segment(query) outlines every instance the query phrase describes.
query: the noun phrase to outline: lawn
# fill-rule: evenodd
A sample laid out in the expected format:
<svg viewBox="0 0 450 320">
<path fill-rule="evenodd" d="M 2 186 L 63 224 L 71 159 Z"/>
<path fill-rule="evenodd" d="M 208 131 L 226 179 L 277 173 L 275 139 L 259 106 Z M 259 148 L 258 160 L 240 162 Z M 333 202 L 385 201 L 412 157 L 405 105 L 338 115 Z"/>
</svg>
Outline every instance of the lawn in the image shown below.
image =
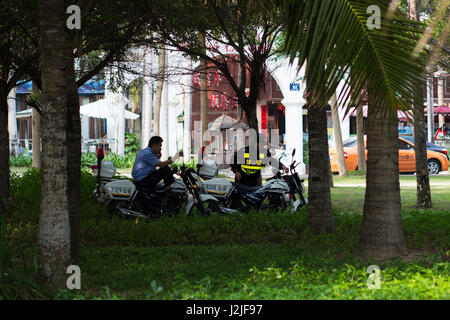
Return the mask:
<svg viewBox="0 0 450 320">
<path fill-rule="evenodd" d="M 403 225 L 409 253 L 406 257 L 381 261 L 364 261 L 357 258 L 356 253 L 364 196 L 364 187 L 337 187 L 330 189 L 337 229 L 335 234 L 312 234 L 306 225 L 306 209 L 293 214 L 286 212 L 255 212 L 239 215 L 196 217 L 179 216 L 146 222 L 116 218 L 107 219 L 104 208 L 98 207 L 87 198 L 96 182 L 85 172 L 82 177 L 81 251 L 79 260 L 75 262 L 81 268 L 82 290 L 63 291 L 53 298 L 62 299 L 289 299 L 449 299 L 450 209 L 450 187 L 432 186 L 434 210 L 418 210 L 414 208 L 416 190 L 411 187 L 402 187 Z M 8 228 L 8 239 L 14 239 L 15 244 L 36 239 L 39 204 L 33 196 L 37 189 L 36 173 L 27 174 L 22 178 L 17 177 L 12 180 L 16 214 Z M 377 290 L 367 288 L 367 266 L 377 264 L 381 270 L 381 288 Z M 30 248 L 26 253 L 30 258 L 34 250 Z"/>
</svg>

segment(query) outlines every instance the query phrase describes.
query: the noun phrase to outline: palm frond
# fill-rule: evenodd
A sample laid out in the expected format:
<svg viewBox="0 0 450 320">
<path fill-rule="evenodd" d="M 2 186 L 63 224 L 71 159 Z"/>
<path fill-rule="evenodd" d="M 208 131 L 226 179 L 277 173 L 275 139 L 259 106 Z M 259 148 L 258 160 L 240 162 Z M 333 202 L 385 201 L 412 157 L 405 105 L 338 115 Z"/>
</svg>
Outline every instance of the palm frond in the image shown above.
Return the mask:
<svg viewBox="0 0 450 320">
<path fill-rule="evenodd" d="M 308 87 L 315 89 L 313 95 L 331 97 L 342 80 L 346 80 L 346 86 L 351 86 L 351 90 L 345 88 L 339 97 L 339 105 L 357 105 L 359 95 L 351 93 L 359 93 L 369 78 L 372 84 L 371 88 L 376 96 L 375 105 L 387 112 L 386 105 L 390 108 L 412 109 L 414 91 L 421 86 L 425 78 L 423 54 L 418 56 L 412 54 L 424 27 L 421 23 L 409 20 L 397 10 L 390 21 L 385 18 L 389 3 L 384 0 L 331 0 L 313 1 L 279 0 L 278 3 L 285 17 L 287 25 L 286 34 L 285 51 L 291 59 L 298 58 L 300 68 L 306 61 L 305 77 L 309 83 Z M 381 18 L 380 29 L 369 29 L 367 22 L 372 13 L 366 9 L 373 4 L 380 8 Z"/>
</svg>

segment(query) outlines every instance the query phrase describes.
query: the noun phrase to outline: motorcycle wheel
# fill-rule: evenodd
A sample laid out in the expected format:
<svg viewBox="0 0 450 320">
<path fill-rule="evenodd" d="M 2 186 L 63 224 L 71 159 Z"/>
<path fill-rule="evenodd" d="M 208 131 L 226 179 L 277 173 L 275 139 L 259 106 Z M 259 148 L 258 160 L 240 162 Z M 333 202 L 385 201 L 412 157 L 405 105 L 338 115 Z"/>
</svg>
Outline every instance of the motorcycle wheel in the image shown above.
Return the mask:
<svg viewBox="0 0 450 320">
<path fill-rule="evenodd" d="M 119 210 L 118 208 L 121 204 L 121 202 L 123 201 L 114 200 L 110 201 L 107 207 L 107 210 L 108 218 L 114 218 L 112 217 L 117 216 L 121 218 L 125 217 L 124 216 Z"/>
<path fill-rule="evenodd" d="M 275 195 L 271 194 L 273 195 L 268 195 L 262 206 L 262 210 L 267 209 L 274 211 L 284 211 L 286 208 L 286 204 L 283 195 Z M 265 202 L 267 201 L 268 203 Z"/>
<path fill-rule="evenodd" d="M 220 213 L 220 212 L 217 201 L 210 200 L 206 200 L 202 205 L 203 205 L 203 213 L 199 206 L 198 206 L 194 204 L 191 208 L 189 212 L 185 213 L 189 216 L 204 215 L 209 215 L 212 213 Z"/>
</svg>

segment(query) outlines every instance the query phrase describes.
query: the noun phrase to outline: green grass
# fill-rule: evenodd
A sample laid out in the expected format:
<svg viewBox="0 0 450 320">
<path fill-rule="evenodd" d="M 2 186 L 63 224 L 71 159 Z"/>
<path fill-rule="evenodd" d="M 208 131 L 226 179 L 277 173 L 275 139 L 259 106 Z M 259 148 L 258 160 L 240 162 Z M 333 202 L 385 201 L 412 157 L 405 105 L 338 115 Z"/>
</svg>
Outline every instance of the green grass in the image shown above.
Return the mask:
<svg viewBox="0 0 450 320">
<path fill-rule="evenodd" d="M 333 182 L 338 183 L 365 183 L 366 179 L 365 175 L 350 175 L 346 177 L 341 177 L 337 175 L 333 175 Z M 450 184 L 450 175 L 445 175 L 441 173 L 442 174 L 436 175 L 431 175 L 429 176 L 430 180 L 431 183 L 436 182 L 446 182 Z M 415 183 L 416 181 L 416 176 L 413 174 L 401 174 L 399 177 L 400 183 L 404 182 L 408 182 Z"/>
<path fill-rule="evenodd" d="M 413 187 L 401 187 L 403 226 L 409 254 L 401 259 L 379 261 L 362 261 L 355 258 L 361 223 L 364 197 L 364 187 L 338 187 L 330 189 L 337 229 L 335 234 L 313 234 L 306 224 L 306 209 L 294 214 L 286 212 L 252 212 L 248 214 L 200 217 L 166 217 L 148 222 L 116 218 L 108 219 L 104 207 L 98 206 L 88 198 L 95 185 L 94 178 L 84 171 L 82 178 L 81 224 L 80 228 L 81 246 L 80 259 L 74 263 L 80 266 L 82 274 L 82 289 L 78 291 L 61 291 L 56 299 L 449 299 L 450 209 L 450 187 L 432 186 L 434 210 L 419 210 L 414 208 L 416 191 Z M 8 239 L 14 243 L 36 241 L 39 209 L 39 173 L 31 170 L 22 177 L 12 177 L 12 185 L 14 216 L 7 229 Z M 381 267 L 381 289 L 368 290 L 366 268 L 374 263 Z M 32 258 L 34 250 L 28 250 L 28 258 Z"/>
</svg>

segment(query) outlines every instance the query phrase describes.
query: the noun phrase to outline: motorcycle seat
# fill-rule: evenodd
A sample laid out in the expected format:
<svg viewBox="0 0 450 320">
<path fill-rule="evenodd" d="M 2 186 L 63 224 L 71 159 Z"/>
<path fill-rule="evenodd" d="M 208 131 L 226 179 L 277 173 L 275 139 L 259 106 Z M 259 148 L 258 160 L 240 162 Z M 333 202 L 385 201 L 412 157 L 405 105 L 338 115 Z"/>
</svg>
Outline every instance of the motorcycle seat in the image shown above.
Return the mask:
<svg viewBox="0 0 450 320">
<path fill-rule="evenodd" d="M 164 189 L 164 185 L 162 185 L 162 188 L 159 184 L 152 188 L 144 187 L 141 186 L 137 188 L 140 193 L 147 194 L 147 195 L 157 193 L 163 193 L 167 190 Z"/>
<path fill-rule="evenodd" d="M 255 192 L 261 188 L 261 186 L 249 186 L 236 182 L 234 182 L 232 183 L 235 188 L 239 190 L 243 190 L 249 192 Z"/>
</svg>

